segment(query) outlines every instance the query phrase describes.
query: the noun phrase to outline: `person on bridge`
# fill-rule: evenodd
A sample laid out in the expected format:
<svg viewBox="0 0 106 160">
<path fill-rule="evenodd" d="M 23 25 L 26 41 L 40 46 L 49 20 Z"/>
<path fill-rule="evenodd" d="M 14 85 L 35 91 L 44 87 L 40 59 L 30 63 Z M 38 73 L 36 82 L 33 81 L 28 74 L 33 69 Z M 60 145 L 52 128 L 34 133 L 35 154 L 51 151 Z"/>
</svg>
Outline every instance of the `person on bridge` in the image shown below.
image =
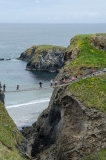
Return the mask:
<svg viewBox="0 0 106 160">
<path fill-rule="evenodd" d="M 73 75 L 71 78 L 72 81 L 75 81 L 75 77 Z"/>
<path fill-rule="evenodd" d="M 51 84 L 51 88 L 53 84 L 53 79 L 52 78 L 50 82 Z"/>
<path fill-rule="evenodd" d="M 42 88 L 42 82 L 41 81 L 39 82 L 40 88 Z"/>
<path fill-rule="evenodd" d="M 18 84 L 16 90 L 19 90 L 19 86 Z"/>
<path fill-rule="evenodd" d="M 3 88 L 4 93 L 5 91 L 6 85 L 4 83 Z"/>
</svg>

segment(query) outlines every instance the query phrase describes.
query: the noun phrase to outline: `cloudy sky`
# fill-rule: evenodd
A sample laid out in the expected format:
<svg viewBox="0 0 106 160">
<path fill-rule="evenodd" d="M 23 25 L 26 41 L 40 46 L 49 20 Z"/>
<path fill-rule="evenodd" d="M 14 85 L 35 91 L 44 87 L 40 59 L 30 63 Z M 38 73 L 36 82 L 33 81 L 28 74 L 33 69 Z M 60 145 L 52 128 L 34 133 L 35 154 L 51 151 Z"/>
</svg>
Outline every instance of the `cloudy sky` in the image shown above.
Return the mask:
<svg viewBox="0 0 106 160">
<path fill-rule="evenodd" d="M 106 23 L 106 0 L 0 0 L 0 23 Z"/>
</svg>

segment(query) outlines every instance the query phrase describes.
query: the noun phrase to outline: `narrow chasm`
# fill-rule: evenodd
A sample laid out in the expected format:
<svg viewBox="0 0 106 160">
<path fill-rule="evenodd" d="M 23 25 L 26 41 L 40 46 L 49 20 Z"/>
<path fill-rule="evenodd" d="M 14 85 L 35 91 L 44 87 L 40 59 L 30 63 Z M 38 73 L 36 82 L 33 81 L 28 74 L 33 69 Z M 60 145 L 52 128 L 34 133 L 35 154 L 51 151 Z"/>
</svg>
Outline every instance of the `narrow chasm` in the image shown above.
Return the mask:
<svg viewBox="0 0 106 160">
<path fill-rule="evenodd" d="M 45 123 L 45 124 L 42 128 L 42 125 L 39 130 L 39 132 L 37 136 L 34 141 L 33 146 L 32 144 L 31 156 L 34 157 L 42 150 L 40 149 L 47 148 L 54 143 L 55 143 L 56 139 L 56 131 L 57 127 L 56 127 L 61 119 L 61 110 L 59 105 L 57 105 L 53 104 L 50 111 Z"/>
</svg>

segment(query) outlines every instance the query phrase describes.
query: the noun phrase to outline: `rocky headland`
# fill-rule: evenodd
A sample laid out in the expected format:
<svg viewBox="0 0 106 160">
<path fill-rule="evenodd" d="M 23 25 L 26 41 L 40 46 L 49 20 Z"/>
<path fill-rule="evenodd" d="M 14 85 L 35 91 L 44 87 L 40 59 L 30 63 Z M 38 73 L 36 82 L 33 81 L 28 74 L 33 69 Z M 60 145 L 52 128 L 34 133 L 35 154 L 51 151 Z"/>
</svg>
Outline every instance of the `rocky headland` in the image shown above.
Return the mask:
<svg viewBox="0 0 106 160">
<path fill-rule="evenodd" d="M 64 47 L 48 45 L 40 45 L 36 46 L 33 46 L 25 51 L 21 55 L 18 59 L 23 60 L 28 62 L 26 68 L 28 70 L 43 70 L 51 72 L 55 72 L 62 68 L 62 67 L 64 64 L 64 58 L 66 50 L 66 48 Z"/>
<path fill-rule="evenodd" d="M 95 35 L 78 35 L 72 38 L 66 52 L 65 57 L 66 62 L 64 67 L 60 71 L 56 78 L 59 82 L 64 76 L 68 82 L 72 76 L 77 76 L 80 80 L 72 84 L 60 87 L 56 87 L 53 92 L 48 108 L 43 111 L 39 116 L 37 121 L 30 127 L 25 128 L 21 131 L 23 135 L 27 140 L 26 149 L 25 153 L 30 159 L 41 160 L 95 160 L 106 160 L 106 98 L 106 74 L 99 75 L 91 77 L 87 75 L 91 74 L 94 70 L 98 71 L 103 70 L 106 66 L 106 53 L 105 49 L 99 47 L 96 41 L 98 38 L 99 40 L 101 35 L 105 42 L 105 34 Z M 85 79 L 83 78 L 88 76 L 89 77 Z"/>
</svg>

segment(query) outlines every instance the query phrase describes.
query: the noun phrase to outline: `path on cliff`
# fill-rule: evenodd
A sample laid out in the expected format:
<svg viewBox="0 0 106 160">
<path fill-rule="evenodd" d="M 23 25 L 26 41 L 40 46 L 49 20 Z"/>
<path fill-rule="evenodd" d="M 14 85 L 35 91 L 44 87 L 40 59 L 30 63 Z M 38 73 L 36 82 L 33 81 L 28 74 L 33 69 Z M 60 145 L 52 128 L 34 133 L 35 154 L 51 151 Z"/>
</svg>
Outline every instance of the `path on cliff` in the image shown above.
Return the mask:
<svg viewBox="0 0 106 160">
<path fill-rule="evenodd" d="M 85 76 L 83 76 L 83 75 L 78 78 L 75 78 L 75 77 L 70 80 L 68 80 L 64 83 L 60 84 L 60 81 L 58 81 L 57 85 L 49 86 L 49 87 L 35 88 L 22 89 L 21 91 L 21 89 L 17 90 L 8 90 L 4 91 L 7 93 L 12 92 L 23 92 L 28 91 L 39 90 L 40 91 L 46 89 L 60 87 L 71 84 L 72 83 L 78 82 L 79 80 L 88 78 L 100 75 L 106 74 L 106 68 L 103 69 L 105 70 L 95 72 L 91 74 L 89 74 Z"/>
</svg>

